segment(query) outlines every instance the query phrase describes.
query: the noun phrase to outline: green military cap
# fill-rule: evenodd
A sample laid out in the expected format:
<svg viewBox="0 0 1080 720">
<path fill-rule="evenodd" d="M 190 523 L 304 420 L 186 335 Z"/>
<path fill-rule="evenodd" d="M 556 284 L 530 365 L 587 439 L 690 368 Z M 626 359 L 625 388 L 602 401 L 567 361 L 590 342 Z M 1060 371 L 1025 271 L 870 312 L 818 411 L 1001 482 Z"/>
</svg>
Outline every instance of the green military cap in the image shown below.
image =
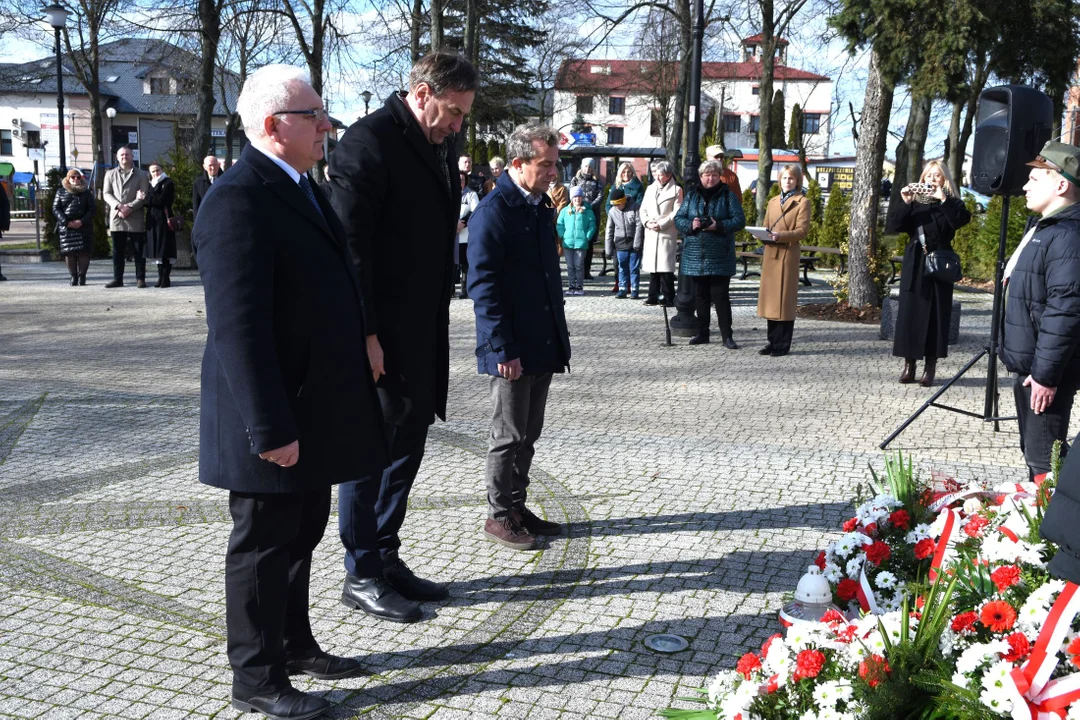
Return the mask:
<svg viewBox="0 0 1080 720">
<path fill-rule="evenodd" d="M 1058 142 L 1049 141 L 1044 146 L 1039 156 L 1034 161 L 1027 163 L 1028 166 L 1053 170 L 1057 172 L 1075 185 L 1080 186 L 1080 148 L 1075 146 Z"/>
</svg>

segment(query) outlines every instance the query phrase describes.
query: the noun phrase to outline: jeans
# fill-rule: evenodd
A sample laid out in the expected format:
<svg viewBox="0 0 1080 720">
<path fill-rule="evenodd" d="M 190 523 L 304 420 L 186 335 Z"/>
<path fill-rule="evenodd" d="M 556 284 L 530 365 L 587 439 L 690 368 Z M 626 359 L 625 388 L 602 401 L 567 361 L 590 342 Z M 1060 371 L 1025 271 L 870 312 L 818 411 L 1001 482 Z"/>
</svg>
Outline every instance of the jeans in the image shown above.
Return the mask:
<svg viewBox="0 0 1080 720">
<path fill-rule="evenodd" d="M 694 304 L 697 317 L 699 334 L 708 336 L 710 328 L 711 314 L 710 302 L 715 305 L 722 337 L 727 338 L 732 336 L 732 312 L 729 295 L 730 276 L 693 276 L 693 285 L 695 292 L 695 300 Z"/>
<path fill-rule="evenodd" d="M 626 292 L 637 294 L 639 290 L 640 271 L 642 256 L 641 251 L 623 250 L 617 250 L 618 269 L 618 286 Z"/>
<path fill-rule="evenodd" d="M 567 268 L 567 282 L 569 290 L 579 290 L 583 289 L 585 249 L 564 249 L 564 256 Z"/>
<path fill-rule="evenodd" d="M 491 398 L 493 413 L 485 473 L 490 517 L 497 518 L 509 515 L 512 510 L 525 508 L 530 466 L 534 455 L 534 445 L 541 433 L 552 372 L 539 375 L 524 375 L 513 382 L 501 377 L 490 377 Z"/>
<path fill-rule="evenodd" d="M 146 236 L 145 232 L 129 232 L 113 231 L 112 236 L 113 251 L 112 255 L 114 275 L 114 279 L 122 281 L 125 269 L 125 252 L 130 241 L 136 269 L 136 278 L 145 280 L 145 256 Z"/>
<path fill-rule="evenodd" d="M 391 453 L 391 464 L 379 478 L 371 477 L 339 485 L 339 534 L 345 550 L 345 569 L 351 576 L 368 578 L 378 576 L 382 571 L 382 557 L 399 548 L 401 543 L 398 534 L 404 522 L 410 490 L 422 462 L 429 425 L 425 423 L 411 423 L 403 425 L 386 424 L 386 434 Z"/>
<path fill-rule="evenodd" d="M 1056 391 L 1054 399 L 1050 406 L 1040 414 L 1036 415 L 1030 406 L 1031 388 L 1022 385 L 1027 376 L 1020 376 L 1014 380 L 1014 397 L 1017 411 L 1021 448 L 1031 477 L 1049 472 L 1052 448 L 1055 441 L 1062 441 L 1061 455 L 1064 459 L 1069 450 L 1068 435 L 1072 407 L 1077 389 L 1077 382 L 1071 379 L 1063 378 Z"/>
</svg>

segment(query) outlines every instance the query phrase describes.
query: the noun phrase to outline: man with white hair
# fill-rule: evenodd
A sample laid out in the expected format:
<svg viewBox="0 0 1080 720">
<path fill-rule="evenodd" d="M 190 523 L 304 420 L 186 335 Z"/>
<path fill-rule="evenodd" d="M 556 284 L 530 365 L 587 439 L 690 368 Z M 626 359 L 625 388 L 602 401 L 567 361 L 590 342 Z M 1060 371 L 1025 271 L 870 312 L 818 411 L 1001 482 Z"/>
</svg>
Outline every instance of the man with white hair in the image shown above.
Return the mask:
<svg viewBox="0 0 1080 720">
<path fill-rule="evenodd" d="M 293 689 L 288 675 L 303 674 L 326 680 L 349 677 L 363 670 L 358 660 L 329 655 L 314 640 L 308 615 L 308 592 L 313 550 L 322 538 L 329 515 L 332 484 L 380 473 L 388 461 L 376 391 L 366 352 L 363 302 L 341 224 L 329 203 L 305 173 L 323 157 L 323 137 L 331 127 L 323 104 L 302 70 L 285 65 L 266 65 L 246 80 L 237 104 L 250 142 L 236 165 L 214 181 L 215 189 L 205 197 L 193 229 L 193 243 L 204 288 L 209 332 L 202 365 L 199 481 L 228 490 L 233 525 L 225 560 L 227 653 L 233 673 L 232 702 L 235 709 L 260 712 L 271 718 L 313 718 L 331 706 L 326 699 Z M 373 532 L 373 515 L 366 518 Z"/>
<path fill-rule="evenodd" d="M 217 158 L 213 155 L 207 155 L 203 161 L 203 172 L 198 175 L 193 183 L 192 198 L 192 204 L 193 218 L 197 219 L 200 206 L 203 200 L 217 178 L 221 174 L 222 170 L 221 166 Z"/>
</svg>

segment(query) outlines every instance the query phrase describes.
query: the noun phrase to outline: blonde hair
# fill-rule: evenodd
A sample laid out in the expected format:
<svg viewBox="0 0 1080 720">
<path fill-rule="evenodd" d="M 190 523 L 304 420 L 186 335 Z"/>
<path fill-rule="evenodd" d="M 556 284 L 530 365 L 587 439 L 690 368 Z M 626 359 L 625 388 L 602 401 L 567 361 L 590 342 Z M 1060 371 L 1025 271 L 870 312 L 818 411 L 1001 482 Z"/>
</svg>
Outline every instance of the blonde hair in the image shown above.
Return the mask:
<svg viewBox="0 0 1080 720">
<path fill-rule="evenodd" d="M 948 169 L 941 160 L 932 160 L 926 163 L 920 175 L 919 182 L 923 182 L 927 174 L 932 170 L 936 168 L 942 175 L 944 179 L 944 193 L 950 197 L 958 197 L 959 193 Z"/>
<path fill-rule="evenodd" d="M 619 188 L 630 182 L 637 177 L 633 165 L 629 162 L 625 161 L 619 164 L 618 171 L 617 170 L 614 187 Z M 631 178 L 624 183 L 622 180 L 622 173 L 624 169 L 630 169 Z"/>
<path fill-rule="evenodd" d="M 802 190 L 803 176 L 801 166 L 792 164 L 789 164 L 782 167 L 778 177 L 778 181 L 786 172 L 795 178 L 797 189 Z"/>
</svg>

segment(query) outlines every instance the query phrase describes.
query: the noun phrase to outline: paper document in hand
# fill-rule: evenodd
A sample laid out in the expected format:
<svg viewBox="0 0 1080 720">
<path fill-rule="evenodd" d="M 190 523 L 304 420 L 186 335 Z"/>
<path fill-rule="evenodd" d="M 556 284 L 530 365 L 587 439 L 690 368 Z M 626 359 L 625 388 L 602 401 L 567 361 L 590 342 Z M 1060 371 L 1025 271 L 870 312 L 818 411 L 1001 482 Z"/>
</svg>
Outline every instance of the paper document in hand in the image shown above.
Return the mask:
<svg viewBox="0 0 1080 720">
<path fill-rule="evenodd" d="M 775 243 L 768 228 L 761 226 L 748 226 L 743 228 L 754 237 L 765 243 Z"/>
</svg>

